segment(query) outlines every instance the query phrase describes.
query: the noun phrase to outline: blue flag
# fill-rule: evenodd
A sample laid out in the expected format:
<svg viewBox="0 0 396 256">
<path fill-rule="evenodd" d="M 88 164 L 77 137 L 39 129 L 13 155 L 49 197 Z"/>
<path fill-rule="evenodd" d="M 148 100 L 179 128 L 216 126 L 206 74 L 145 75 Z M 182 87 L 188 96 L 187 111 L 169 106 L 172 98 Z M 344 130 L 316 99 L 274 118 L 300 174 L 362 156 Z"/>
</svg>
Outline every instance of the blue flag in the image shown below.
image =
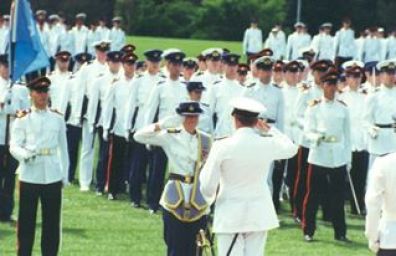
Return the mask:
<svg viewBox="0 0 396 256">
<path fill-rule="evenodd" d="M 49 59 L 45 50 L 42 45 L 40 37 L 37 30 L 36 23 L 33 17 L 32 9 L 28 0 L 15 0 L 11 8 L 11 17 L 12 21 L 11 23 L 9 59 L 11 75 L 11 80 L 15 81 L 19 79 L 24 75 L 30 72 L 49 66 Z"/>
</svg>

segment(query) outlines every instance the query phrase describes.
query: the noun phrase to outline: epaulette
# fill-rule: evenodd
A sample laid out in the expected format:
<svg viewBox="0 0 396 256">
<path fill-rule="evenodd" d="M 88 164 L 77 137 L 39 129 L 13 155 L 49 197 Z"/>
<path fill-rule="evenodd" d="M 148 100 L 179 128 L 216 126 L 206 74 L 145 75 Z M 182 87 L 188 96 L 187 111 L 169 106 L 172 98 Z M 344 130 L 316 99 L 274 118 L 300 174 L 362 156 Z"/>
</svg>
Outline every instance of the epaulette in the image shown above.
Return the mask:
<svg viewBox="0 0 396 256">
<path fill-rule="evenodd" d="M 212 84 L 217 84 L 221 82 L 221 80 L 217 80 L 219 81 L 216 81 Z"/>
<path fill-rule="evenodd" d="M 204 72 L 203 71 L 199 71 L 194 75 L 196 76 L 200 76 L 204 74 Z"/>
<path fill-rule="evenodd" d="M 390 154 L 391 153 L 386 153 L 384 154 L 378 156 L 380 157 L 384 157 Z"/>
<path fill-rule="evenodd" d="M 304 83 L 300 83 L 300 84 L 296 86 L 302 91 L 307 91 L 310 87 L 308 84 Z"/>
<path fill-rule="evenodd" d="M 180 133 L 181 131 L 181 129 L 175 128 L 167 128 L 167 133 Z"/>
<path fill-rule="evenodd" d="M 260 135 L 262 137 L 273 137 L 273 135 L 268 133 L 261 132 Z"/>
<path fill-rule="evenodd" d="M 209 104 L 205 103 L 202 103 L 201 101 L 201 105 L 203 105 L 205 107 L 209 107 Z"/>
<path fill-rule="evenodd" d="M 139 74 L 135 77 L 137 78 L 135 79 L 143 77 L 145 75 L 141 74 Z"/>
<path fill-rule="evenodd" d="M 224 136 L 226 137 L 216 138 L 215 141 L 225 140 L 224 139 L 230 138 L 228 136 Z"/>
<path fill-rule="evenodd" d="M 319 99 L 313 99 L 315 100 L 311 100 L 308 104 L 311 108 L 312 107 L 320 103 L 322 101 Z"/>
<path fill-rule="evenodd" d="M 56 109 L 50 109 L 51 112 L 58 114 L 62 116 L 64 115 Z"/>
<path fill-rule="evenodd" d="M 114 78 L 111 83 L 113 84 L 118 81 L 119 81 L 119 78 Z"/>
<path fill-rule="evenodd" d="M 29 109 L 19 110 L 16 112 L 16 117 L 18 118 L 22 118 L 24 117 L 31 112 L 31 111 L 30 107 Z"/>
<path fill-rule="evenodd" d="M 159 77 L 164 78 L 166 78 L 166 75 L 162 74 L 159 74 Z"/>
<path fill-rule="evenodd" d="M 256 85 L 256 82 L 254 82 L 250 84 L 245 87 L 250 88 Z"/>
<path fill-rule="evenodd" d="M 157 84 L 158 85 L 160 85 L 166 82 L 163 80 L 161 82 L 160 80 Z"/>
<path fill-rule="evenodd" d="M 338 99 L 337 101 L 343 105 L 346 106 L 348 105 L 343 101 Z"/>
<path fill-rule="evenodd" d="M 277 84 L 273 84 L 274 87 L 279 89 L 283 88 Z"/>
</svg>

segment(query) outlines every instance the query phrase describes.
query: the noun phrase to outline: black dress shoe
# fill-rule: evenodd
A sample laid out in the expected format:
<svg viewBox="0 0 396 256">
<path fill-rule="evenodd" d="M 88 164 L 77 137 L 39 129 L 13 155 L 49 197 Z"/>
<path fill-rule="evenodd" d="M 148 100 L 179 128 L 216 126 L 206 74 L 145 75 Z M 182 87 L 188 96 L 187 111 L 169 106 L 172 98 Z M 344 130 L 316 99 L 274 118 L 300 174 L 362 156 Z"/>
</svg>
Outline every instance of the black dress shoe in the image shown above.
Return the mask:
<svg viewBox="0 0 396 256">
<path fill-rule="evenodd" d="M 346 243 L 351 243 L 352 241 L 347 238 L 348 237 L 342 236 L 337 236 L 339 237 L 335 237 L 335 240 Z"/>
</svg>

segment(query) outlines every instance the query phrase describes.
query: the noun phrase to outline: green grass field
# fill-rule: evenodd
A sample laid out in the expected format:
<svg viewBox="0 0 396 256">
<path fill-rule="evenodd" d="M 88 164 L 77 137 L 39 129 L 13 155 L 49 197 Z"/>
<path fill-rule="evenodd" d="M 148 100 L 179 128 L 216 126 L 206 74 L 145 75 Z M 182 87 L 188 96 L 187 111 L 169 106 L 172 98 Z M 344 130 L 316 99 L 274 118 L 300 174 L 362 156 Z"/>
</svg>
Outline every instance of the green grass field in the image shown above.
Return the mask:
<svg viewBox="0 0 396 256">
<path fill-rule="evenodd" d="M 146 210 L 131 208 L 125 196 L 122 200 L 109 202 L 103 197 L 96 197 L 93 192 L 81 193 L 76 186 L 71 186 L 64 189 L 63 210 L 63 246 L 61 255 L 68 256 L 124 256 L 135 255 L 150 256 L 165 255 L 165 246 L 163 240 L 161 215 L 150 216 Z M 371 255 L 367 248 L 366 241 L 363 234 L 364 222 L 363 218 L 353 218 L 348 215 L 348 237 L 353 240 L 352 244 L 344 244 L 334 241 L 332 227 L 319 221 L 318 229 L 315 237 L 318 241 L 309 244 L 303 241 L 301 230 L 293 221 L 288 213 L 280 214 L 281 228 L 270 232 L 265 255 L 283 255 L 304 256 L 308 255 L 333 256 L 358 256 Z M 195 56 L 203 49 L 216 46 L 225 47 L 236 53 L 241 52 L 241 44 L 237 42 L 224 42 L 138 37 L 130 37 L 129 41 L 137 46 L 139 57 L 145 49 L 156 48 L 164 49 L 170 47 L 177 47 L 183 49 L 190 56 Z M 5 224 L 0 224 L 0 256 L 8 256 L 15 255 L 16 241 L 15 228 Z M 41 220 L 38 218 L 34 255 L 40 255 L 40 232 Z M 286 203 L 282 207 L 287 208 Z"/>
</svg>

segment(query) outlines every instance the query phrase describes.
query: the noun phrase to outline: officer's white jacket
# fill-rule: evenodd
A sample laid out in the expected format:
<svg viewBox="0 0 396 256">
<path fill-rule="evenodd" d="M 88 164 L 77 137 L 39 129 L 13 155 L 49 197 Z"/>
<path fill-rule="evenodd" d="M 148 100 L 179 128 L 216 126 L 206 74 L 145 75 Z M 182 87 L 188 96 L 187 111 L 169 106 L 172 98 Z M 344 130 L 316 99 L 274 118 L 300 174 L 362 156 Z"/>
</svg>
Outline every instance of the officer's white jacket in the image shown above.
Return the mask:
<svg viewBox="0 0 396 256">
<path fill-rule="evenodd" d="M 202 96 L 201 101 L 202 102 L 206 104 L 209 104 L 209 93 L 214 83 L 222 80 L 222 75 L 217 73 L 212 73 L 208 71 L 210 70 L 203 71 L 205 72 L 199 71 L 195 73 L 194 73 L 190 80 L 191 81 L 202 82 L 204 87 L 206 88 L 206 90 L 202 92 Z"/>
<path fill-rule="evenodd" d="M 380 155 L 396 151 L 396 132 L 395 128 L 376 128 L 378 124 L 386 125 L 387 124 L 396 124 L 396 88 L 389 89 L 382 84 L 380 88 L 377 92 L 371 94 L 367 99 L 367 107 L 365 113 L 365 119 L 367 126 L 367 132 L 371 135 L 368 139 L 368 150 L 370 154 Z"/>
<path fill-rule="evenodd" d="M 265 48 L 269 48 L 273 51 L 273 55 L 274 59 L 282 59 L 284 56 L 286 49 L 286 40 L 285 35 L 282 30 L 276 33 L 278 34 L 271 32 L 265 42 Z"/>
<path fill-rule="evenodd" d="M 251 128 L 240 128 L 230 137 L 214 142 L 206 163 L 203 168 L 200 175 L 201 191 L 208 203 L 213 203 L 215 200 L 215 210 L 213 231 L 217 233 L 233 233 L 252 232 L 269 230 L 279 226 L 275 210 L 273 205 L 271 193 L 266 181 L 273 160 L 290 158 L 297 153 L 297 146 L 293 144 L 289 138 L 272 127 L 270 131 L 271 136 L 262 136 L 255 130 Z"/>
<path fill-rule="evenodd" d="M 396 57 L 396 37 L 394 36 L 389 36 L 386 43 L 386 52 L 385 59 L 395 59 Z"/>
<path fill-rule="evenodd" d="M 125 44 L 126 40 L 125 33 L 121 28 L 117 28 L 113 27 L 110 31 L 109 39 L 111 40 L 111 50 L 114 51 L 120 51 L 121 49 Z"/>
<path fill-rule="evenodd" d="M 5 144 L 6 135 L 7 115 L 10 115 L 9 132 L 11 131 L 12 125 L 14 118 L 13 118 L 18 110 L 27 109 L 30 105 L 28 95 L 28 91 L 26 87 L 18 84 L 14 84 L 12 88 L 10 88 L 10 80 L 5 80 L 0 77 L 0 146 Z"/>
<path fill-rule="evenodd" d="M 78 54 L 84 52 L 85 52 L 87 45 L 87 38 L 89 29 L 84 25 L 80 28 L 77 28 L 76 26 L 72 28 L 72 32 L 74 39 L 74 54 Z"/>
<path fill-rule="evenodd" d="M 125 115 L 124 122 L 125 120 L 125 131 L 135 131 L 144 127 L 145 125 L 145 112 L 144 110 L 146 105 L 149 100 L 150 93 L 155 86 L 157 86 L 158 82 L 162 81 L 166 79 L 166 77 L 160 73 L 155 74 L 151 75 L 147 70 L 144 73 L 135 77 L 132 82 L 132 90 L 126 106 Z M 135 120 L 134 127 L 132 127 L 132 123 L 134 115 L 136 115 Z"/>
<path fill-rule="evenodd" d="M 87 52 L 92 55 L 96 54 L 95 53 L 95 47 L 92 45 L 96 42 L 100 41 L 100 35 L 97 30 L 92 30 L 91 28 L 88 32 L 87 37 Z"/>
<path fill-rule="evenodd" d="M 105 90 L 105 92 L 102 109 L 103 129 L 118 136 L 125 136 L 126 132 L 124 124 L 126 123 L 124 119 L 126 115 L 125 112 L 127 109 L 127 101 L 130 96 L 132 90 L 133 82 L 133 78 L 128 78 L 124 75 L 122 75 L 119 80 L 108 86 Z M 115 109 L 115 115 L 114 126 L 112 130 L 110 131 L 112 118 Z"/>
<path fill-rule="evenodd" d="M 364 45 L 365 41 L 365 37 L 360 37 L 356 39 L 355 40 L 355 47 L 356 45 L 355 55 L 354 59 L 360 61 L 364 61 L 363 56 Z"/>
<path fill-rule="evenodd" d="M 396 249 L 396 174 L 395 170 L 396 162 L 396 152 L 383 157 L 377 158 L 373 164 L 370 178 L 368 182 L 367 191 L 365 197 L 367 212 L 365 234 L 371 244 L 378 242 L 381 249 Z"/>
<path fill-rule="evenodd" d="M 41 43 L 48 56 L 51 56 L 50 51 L 49 45 L 50 35 L 48 25 L 46 27 L 45 24 L 41 30 L 40 27 L 37 23 L 36 25 L 38 34 L 40 38 Z"/>
<path fill-rule="evenodd" d="M 48 77 L 51 81 L 50 92 L 49 90 L 51 102 L 51 108 L 54 109 L 58 110 L 60 113 L 65 114 L 70 97 L 71 93 L 71 89 L 68 85 L 68 82 L 71 76 L 71 72 L 61 72 L 57 69 L 54 70 Z"/>
<path fill-rule="evenodd" d="M 231 115 L 233 109 L 229 102 L 236 98 L 242 96 L 244 88 L 239 83 L 237 80 L 232 80 L 225 78 L 218 82 L 213 84 L 209 91 L 208 100 L 209 98 L 209 106 L 211 113 L 217 115 L 217 121 L 214 132 L 214 138 L 217 139 L 223 138 L 229 136 L 234 132 L 233 120 Z"/>
<path fill-rule="evenodd" d="M 334 44 L 334 40 L 333 36 L 325 34 L 323 34 L 319 36 L 317 44 L 315 51 L 317 54 L 317 59 L 319 60 L 326 59 L 333 60 L 335 56 L 334 49 L 335 49 Z"/>
<path fill-rule="evenodd" d="M 96 30 L 99 35 L 99 41 L 105 40 L 109 40 L 110 33 L 110 29 L 105 26 L 101 27 L 103 26 L 98 26 Z"/>
<path fill-rule="evenodd" d="M 259 52 L 262 48 L 263 44 L 262 31 L 258 28 L 249 28 L 245 30 L 245 31 L 243 39 L 243 52 L 244 54 L 248 52 L 251 53 L 255 53 Z"/>
<path fill-rule="evenodd" d="M 345 104 L 337 100 L 329 101 L 323 97 L 320 102 L 309 106 L 306 113 L 304 131 L 306 137 L 311 143 L 308 159 L 309 163 L 328 168 L 337 168 L 351 163 L 351 155 L 352 157 L 351 146 L 350 121 L 349 112 Z M 319 138 L 324 137 L 332 142 L 322 140 Z"/>
<path fill-rule="evenodd" d="M 178 80 L 172 80 L 168 77 L 167 79 L 158 83 L 154 87 L 151 92 L 149 97 L 147 103 L 144 108 L 145 120 L 145 124 L 149 124 L 153 122 L 155 115 L 158 109 L 158 119 L 160 120 L 168 116 L 176 114 L 175 110 L 180 103 L 183 102 L 189 101 L 189 98 L 186 86 L 186 84 Z"/>
<path fill-rule="evenodd" d="M 90 89 L 90 94 L 88 103 L 87 114 L 87 120 L 89 125 L 92 126 L 94 125 L 101 126 L 103 125 L 102 120 L 103 122 L 103 109 L 106 92 L 112 85 L 119 80 L 122 74 L 121 70 L 116 73 L 111 73 L 109 69 L 103 75 L 98 77 L 93 83 Z M 98 114 L 99 116 L 98 122 L 95 125 L 95 119 Z M 98 111 L 98 106 L 100 106 L 102 110 L 99 114 Z"/>
<path fill-rule="evenodd" d="M 300 136 L 301 131 L 298 126 L 297 120 L 293 110 L 295 106 L 299 92 L 299 89 L 295 86 L 291 86 L 285 82 L 284 83 L 281 90 L 282 90 L 285 111 L 284 112 L 284 132 L 293 142 L 297 143 Z"/>
<path fill-rule="evenodd" d="M 363 62 L 365 63 L 373 61 L 380 61 L 381 57 L 382 47 L 380 39 L 374 36 L 367 36 L 364 41 L 363 46 L 362 55 L 363 53 Z"/>
<path fill-rule="evenodd" d="M 364 119 L 364 111 L 366 103 L 366 94 L 358 91 L 352 91 L 348 86 L 341 95 L 340 94 L 338 98 L 346 104 L 348 108 L 350 114 L 351 128 L 352 132 L 351 133 L 351 143 L 352 151 L 361 151 L 367 149 L 367 130 Z"/>
<path fill-rule="evenodd" d="M 48 40 L 49 57 L 54 57 L 58 50 L 59 50 L 60 46 L 61 35 L 65 33 L 66 32 L 64 27 L 60 24 L 59 23 L 49 28 L 48 35 L 49 35 Z"/>
<path fill-rule="evenodd" d="M 73 57 L 76 54 L 75 49 L 75 44 L 74 40 L 75 40 L 72 30 L 68 30 L 70 31 L 66 31 L 59 36 L 59 42 L 60 50 L 62 51 L 66 51 L 70 52 Z"/>
<path fill-rule="evenodd" d="M 299 56 L 300 58 L 300 51 L 302 48 L 309 47 L 311 43 L 311 38 L 309 34 L 305 33 L 299 33 L 295 32 L 288 36 L 288 37 L 286 49 L 286 56 L 285 56 L 287 60 L 294 60 L 298 59 Z"/>
<path fill-rule="evenodd" d="M 19 162 L 19 179 L 24 182 L 39 184 L 48 184 L 60 181 L 67 183 L 69 162 L 67 147 L 66 132 L 66 126 L 62 115 L 54 112 L 48 109 L 44 110 L 39 110 L 32 106 L 31 112 L 22 117 L 16 119 L 13 125 L 10 144 L 10 152 Z M 46 150 L 48 153 L 41 153 Z"/>
<path fill-rule="evenodd" d="M 306 148 L 310 148 L 310 143 L 307 139 L 303 131 L 304 131 L 305 121 L 305 116 L 307 108 L 312 101 L 316 99 L 320 99 L 323 95 L 323 91 L 320 86 L 313 83 L 312 82 L 313 85 L 307 89 L 304 89 L 302 86 L 299 91 L 293 112 L 297 122 L 297 126 L 300 130 L 299 134 L 300 136 L 298 140 L 298 144 Z"/>
<path fill-rule="evenodd" d="M 261 113 L 260 116 L 265 119 L 271 119 L 275 121 L 275 125 L 279 130 L 283 131 L 284 127 L 284 100 L 282 90 L 278 87 L 272 84 L 263 84 L 260 80 L 256 80 L 255 84 L 249 87 L 245 88 L 243 94 L 248 97 L 252 98 L 260 102 L 264 105 L 266 109 L 265 113 Z"/>
<path fill-rule="evenodd" d="M 66 86 L 70 88 L 70 95 L 69 100 L 71 108 L 69 119 L 67 120 L 67 124 L 68 124 L 79 127 L 81 126 L 81 121 L 80 119 L 81 115 L 82 105 L 84 94 L 84 87 L 81 86 L 81 75 L 82 73 L 80 68 L 78 71 L 73 74 L 67 82 Z"/>
<path fill-rule="evenodd" d="M 354 31 L 351 29 L 349 29 L 342 28 L 338 31 L 337 31 L 334 38 L 335 56 L 344 57 L 352 57 L 352 58 L 356 55 L 356 51 L 355 38 Z"/>
<path fill-rule="evenodd" d="M 134 139 L 141 144 L 147 144 L 161 146 L 165 152 L 169 160 L 169 172 L 185 176 L 194 176 L 195 164 L 198 159 L 198 154 L 202 153 L 198 151 L 198 139 L 197 134 L 192 135 L 185 130 L 183 126 L 179 124 L 175 129 L 181 132 L 168 132 L 167 129 L 161 129 L 161 131 L 155 132 L 155 125 L 152 124 L 137 131 L 134 135 Z M 184 195 L 185 203 L 189 202 L 192 184 L 181 183 Z M 166 205 L 161 198 L 160 204 L 164 207 L 166 207 Z M 166 120 L 162 119 L 159 123 Z"/>
</svg>

